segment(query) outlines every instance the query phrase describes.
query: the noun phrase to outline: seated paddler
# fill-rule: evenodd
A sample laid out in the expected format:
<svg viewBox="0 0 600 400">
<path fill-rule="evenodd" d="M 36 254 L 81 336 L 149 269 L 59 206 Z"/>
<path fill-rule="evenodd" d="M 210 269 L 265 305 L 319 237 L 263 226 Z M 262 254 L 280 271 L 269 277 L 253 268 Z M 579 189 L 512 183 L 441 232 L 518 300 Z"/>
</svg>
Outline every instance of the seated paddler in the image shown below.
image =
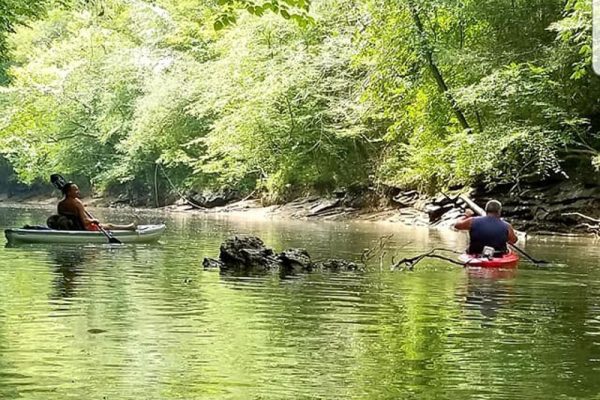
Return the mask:
<svg viewBox="0 0 600 400">
<path fill-rule="evenodd" d="M 486 216 L 474 216 L 473 210 L 467 209 L 463 217 L 456 222 L 454 227 L 459 230 L 469 231 L 470 242 L 467 253 L 473 255 L 479 255 L 483 254 L 485 248 L 493 248 L 495 257 L 496 256 L 508 253 L 508 244 L 515 244 L 518 239 L 512 226 L 501 218 L 502 206 L 500 202 L 496 200 L 490 200 L 485 207 Z"/>
<path fill-rule="evenodd" d="M 61 189 L 64 197 L 58 204 L 58 214 L 60 218 L 65 218 L 69 220 L 72 229 L 76 230 L 99 231 L 101 227 L 108 230 L 136 230 L 138 226 L 134 223 L 126 225 L 120 225 L 108 223 L 101 223 L 87 212 L 83 203 L 80 198 L 81 194 L 77 185 L 71 182 L 67 182 Z"/>
</svg>

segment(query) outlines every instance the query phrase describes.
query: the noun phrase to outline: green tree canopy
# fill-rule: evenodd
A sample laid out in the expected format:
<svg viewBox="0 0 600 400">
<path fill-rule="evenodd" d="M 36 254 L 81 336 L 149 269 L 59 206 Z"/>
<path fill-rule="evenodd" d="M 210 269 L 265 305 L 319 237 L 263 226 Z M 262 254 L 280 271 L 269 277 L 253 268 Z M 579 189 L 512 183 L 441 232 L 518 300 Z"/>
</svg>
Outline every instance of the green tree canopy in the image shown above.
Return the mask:
<svg viewBox="0 0 600 400">
<path fill-rule="evenodd" d="M 252 2 L 244 1 L 200 2 L 196 0 L 109 0 L 69 3 L 47 2 L 21 9 L 16 1 L 11 3 L 10 22 L 3 24 L 10 56 L 9 81 L 0 90 L 0 150 L 23 181 L 30 182 L 56 171 L 87 177 L 97 188 L 151 193 L 158 177 L 164 182 L 165 173 L 179 189 L 233 188 L 248 192 L 258 189 L 275 200 L 305 192 L 363 185 L 384 184 L 428 190 L 455 185 L 513 183 L 563 174 L 566 161 L 576 157 L 600 165 L 594 122 L 599 116 L 599 80 L 591 71 L 591 6 L 588 1 L 462 0 L 389 1 L 345 0 Z"/>
</svg>

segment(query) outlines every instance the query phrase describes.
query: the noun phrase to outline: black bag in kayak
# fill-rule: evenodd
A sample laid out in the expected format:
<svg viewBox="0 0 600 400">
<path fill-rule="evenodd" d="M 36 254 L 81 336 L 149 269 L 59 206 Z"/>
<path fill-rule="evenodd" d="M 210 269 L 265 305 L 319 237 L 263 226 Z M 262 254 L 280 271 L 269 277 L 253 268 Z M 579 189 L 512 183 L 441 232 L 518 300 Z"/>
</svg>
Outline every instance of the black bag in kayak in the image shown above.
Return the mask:
<svg viewBox="0 0 600 400">
<path fill-rule="evenodd" d="M 51 215 L 47 220 L 47 224 L 50 229 L 61 230 L 73 230 L 77 231 L 81 230 L 85 230 L 82 223 L 78 217 L 69 215 Z"/>
</svg>

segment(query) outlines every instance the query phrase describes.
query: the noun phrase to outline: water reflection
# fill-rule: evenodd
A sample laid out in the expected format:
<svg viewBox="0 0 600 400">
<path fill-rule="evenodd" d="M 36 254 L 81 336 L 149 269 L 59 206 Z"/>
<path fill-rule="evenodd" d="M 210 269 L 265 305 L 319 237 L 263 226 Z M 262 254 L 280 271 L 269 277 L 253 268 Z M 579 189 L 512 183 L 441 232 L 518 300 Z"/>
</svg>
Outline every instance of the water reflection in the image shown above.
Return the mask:
<svg viewBox="0 0 600 400">
<path fill-rule="evenodd" d="M 54 268 L 54 284 L 55 292 L 54 297 L 67 299 L 73 297 L 77 286 L 77 277 L 81 274 L 84 263 L 94 256 L 87 252 L 82 248 L 73 248 L 56 246 L 48 249 L 48 255 Z"/>
<path fill-rule="evenodd" d="M 179 216 L 145 213 L 147 221 L 167 220 L 168 231 L 160 245 L 108 247 L 27 246 L 18 248 L 0 248 L 0 398 L 45 399 L 49 398 L 166 399 L 377 399 L 444 398 L 529 399 L 594 397 L 600 390 L 600 321 L 597 299 L 600 295 L 599 251 L 579 243 L 533 243 L 536 256 L 568 261 L 568 265 L 557 269 L 482 270 L 457 268 L 440 262 L 424 263 L 412 272 L 390 272 L 373 266 L 364 274 L 311 273 L 282 277 L 275 273 L 252 276 L 233 276 L 202 270 L 202 258 L 217 256 L 220 242 L 232 233 L 256 234 L 277 252 L 290 247 L 306 247 L 314 259 L 333 257 L 358 259 L 364 248 L 373 248 L 384 234 L 395 233 L 386 250 L 389 256 L 419 254 L 432 247 L 464 248 L 464 237 L 453 233 L 405 228 L 395 225 L 315 223 Z M 0 213 L 0 223 L 20 225 L 37 221 L 44 214 L 35 211 Z M 108 219 L 119 220 L 118 211 L 104 210 Z"/>
<path fill-rule="evenodd" d="M 479 309 L 481 315 L 491 320 L 497 317 L 500 310 L 508 306 L 514 293 L 514 279 L 517 274 L 517 269 L 467 268 L 467 279 L 465 303 L 472 308 Z"/>
</svg>

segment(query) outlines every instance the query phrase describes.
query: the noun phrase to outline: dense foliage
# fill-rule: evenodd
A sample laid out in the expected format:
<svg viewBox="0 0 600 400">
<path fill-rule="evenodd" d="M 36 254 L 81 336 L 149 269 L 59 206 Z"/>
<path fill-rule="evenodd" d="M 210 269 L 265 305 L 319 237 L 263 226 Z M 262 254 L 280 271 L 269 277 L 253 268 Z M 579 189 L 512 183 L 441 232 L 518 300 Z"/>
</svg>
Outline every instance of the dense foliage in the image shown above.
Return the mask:
<svg viewBox="0 0 600 400">
<path fill-rule="evenodd" d="M 57 171 L 86 178 L 100 190 L 115 189 L 151 194 L 155 184 L 168 189 L 167 176 L 178 189 L 233 188 L 248 192 L 257 190 L 278 200 L 309 191 L 378 184 L 428 189 L 476 183 L 520 182 L 523 178 L 563 174 L 564 160 L 575 156 L 599 165 L 593 122 L 599 114 L 599 81 L 591 71 L 591 7 L 588 1 L 528 0 L 437 0 L 392 2 L 387 0 L 288 0 L 276 2 L 201 2 L 197 0 L 101 0 L 63 3 L 39 3 L 44 10 L 18 10 L 11 14 L 42 19 L 3 25 L 8 38 L 10 60 L 9 83 L 0 88 L 0 153 L 9 161 L 21 180 L 30 183 Z M 0 7 L 18 5 L 17 0 L 0 0 Z"/>
<path fill-rule="evenodd" d="M 7 56 L 8 51 L 7 47 L 6 38 L 7 34 L 14 33 L 17 26 L 27 24 L 27 22 L 44 14 L 46 7 L 50 5 L 50 0 L 40 0 L 36 1 L 20 0 L 0 0 L 0 84 L 8 84 L 8 79 L 6 72 L 10 60 Z"/>
</svg>

